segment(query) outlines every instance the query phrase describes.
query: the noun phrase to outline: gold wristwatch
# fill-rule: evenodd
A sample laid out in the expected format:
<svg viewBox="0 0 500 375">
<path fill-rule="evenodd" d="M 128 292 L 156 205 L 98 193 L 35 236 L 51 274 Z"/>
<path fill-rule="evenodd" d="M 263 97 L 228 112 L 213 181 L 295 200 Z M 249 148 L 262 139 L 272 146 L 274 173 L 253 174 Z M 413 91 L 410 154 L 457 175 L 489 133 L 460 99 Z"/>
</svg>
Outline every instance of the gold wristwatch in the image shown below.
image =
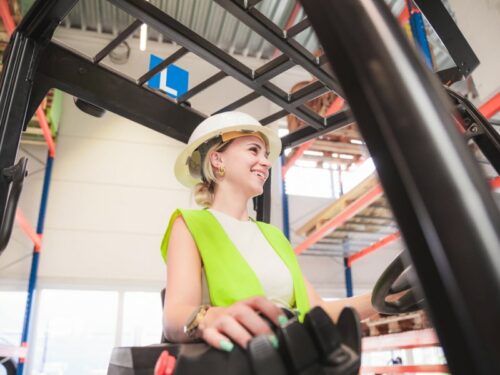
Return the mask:
<svg viewBox="0 0 500 375">
<path fill-rule="evenodd" d="M 212 306 L 208 305 L 202 305 L 195 309 L 188 319 L 183 329 L 186 336 L 192 339 L 200 339 L 200 333 L 198 329 L 201 322 L 205 316 L 208 310 Z"/>
</svg>

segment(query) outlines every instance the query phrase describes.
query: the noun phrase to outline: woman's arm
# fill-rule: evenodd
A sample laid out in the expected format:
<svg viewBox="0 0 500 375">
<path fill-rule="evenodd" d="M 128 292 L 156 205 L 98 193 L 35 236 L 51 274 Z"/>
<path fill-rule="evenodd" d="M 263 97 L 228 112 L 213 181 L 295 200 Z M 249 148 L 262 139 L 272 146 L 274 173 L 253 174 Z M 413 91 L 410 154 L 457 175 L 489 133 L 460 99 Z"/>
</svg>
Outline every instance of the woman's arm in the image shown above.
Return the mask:
<svg viewBox="0 0 500 375">
<path fill-rule="evenodd" d="M 347 306 L 354 308 L 360 316 L 361 321 L 377 313 L 372 306 L 371 301 L 371 293 L 368 293 L 348 298 L 341 299 L 334 301 L 324 301 L 319 295 L 309 281 L 304 278 L 311 307 L 317 306 L 321 306 L 335 322 L 338 318 L 343 308 Z"/>
<path fill-rule="evenodd" d="M 186 342 L 191 340 L 183 333 L 183 328 L 193 311 L 200 306 L 202 297 L 201 275 L 202 269 L 201 260 L 195 243 L 183 219 L 180 216 L 174 221 L 168 246 L 167 278 L 164 311 L 164 334 L 167 340 L 174 342 Z"/>
</svg>

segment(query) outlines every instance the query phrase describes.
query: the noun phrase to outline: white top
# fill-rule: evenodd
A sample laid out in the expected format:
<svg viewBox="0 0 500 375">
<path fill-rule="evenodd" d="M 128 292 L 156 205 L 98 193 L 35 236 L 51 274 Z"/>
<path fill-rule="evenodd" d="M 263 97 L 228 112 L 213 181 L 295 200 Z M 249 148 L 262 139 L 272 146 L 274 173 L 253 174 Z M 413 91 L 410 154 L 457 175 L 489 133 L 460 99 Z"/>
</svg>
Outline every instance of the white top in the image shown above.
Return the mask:
<svg viewBox="0 0 500 375">
<path fill-rule="evenodd" d="M 214 216 L 222 226 L 229 238 L 255 273 L 263 288 L 266 296 L 268 298 L 280 306 L 290 308 L 294 302 L 293 295 L 293 281 L 289 270 L 280 257 L 275 251 L 264 236 L 255 222 L 251 218 L 247 221 L 243 221 L 221 212 L 213 209 L 208 209 Z M 202 278 L 203 290 L 202 303 L 209 303 L 210 299 L 206 282 L 205 273 L 203 269 Z"/>
</svg>

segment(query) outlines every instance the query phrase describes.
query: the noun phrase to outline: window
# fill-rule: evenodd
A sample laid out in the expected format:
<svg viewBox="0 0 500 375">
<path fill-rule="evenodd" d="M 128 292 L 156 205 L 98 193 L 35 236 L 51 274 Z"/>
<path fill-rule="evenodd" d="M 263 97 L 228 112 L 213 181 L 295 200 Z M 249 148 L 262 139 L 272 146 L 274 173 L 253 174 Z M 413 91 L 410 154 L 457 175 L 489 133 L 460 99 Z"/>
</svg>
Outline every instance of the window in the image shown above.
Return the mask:
<svg viewBox="0 0 500 375">
<path fill-rule="evenodd" d="M 19 346 L 21 342 L 22 329 L 25 311 L 27 293 L 19 291 L 0 291 L 0 343 L 10 345 Z"/>
<path fill-rule="evenodd" d="M 362 358 L 362 366 L 388 366 L 400 364 L 401 365 L 420 365 L 441 364 L 445 364 L 446 360 L 443 352 L 440 347 L 423 347 L 403 350 L 364 352 Z"/>
<path fill-rule="evenodd" d="M 367 352 L 363 352 L 362 359 L 362 366 L 388 366 L 398 364 L 409 364 L 407 356 L 407 351 L 403 350 L 391 350 L 393 351 Z"/>
<path fill-rule="evenodd" d="M 357 166 L 353 165 L 349 171 L 343 171 L 342 176 L 343 191 L 345 193 L 352 189 L 360 183 L 372 173 L 375 171 L 375 166 L 373 162 L 372 158 L 369 158 L 361 164 Z"/>
<path fill-rule="evenodd" d="M 31 375 L 74 374 L 106 374 L 112 350 L 116 346 L 141 346 L 160 343 L 162 328 L 162 306 L 159 292 L 96 291 L 92 290 L 54 289 L 43 289 L 39 294 L 38 312 L 32 325 L 32 352 L 28 362 Z M 0 332 L 6 331 L 3 327 L 20 327 L 14 338 L 14 344 L 19 345 L 26 293 L 17 293 L 16 298 L 19 309 L 10 308 L 1 310 Z M 3 307 L 4 296 L 0 292 L 0 301 Z M 10 318 L 4 318 L 8 311 Z M 123 297 L 122 304 L 119 297 Z M 19 321 L 14 323 L 15 318 Z"/>
<path fill-rule="evenodd" d="M 328 198 L 333 197 L 332 178 L 332 172 L 330 169 L 314 168 L 295 166 L 290 168 L 286 175 L 286 194 L 316 197 Z"/>
<path fill-rule="evenodd" d="M 162 310 L 160 292 L 126 292 L 124 298 L 122 335 L 121 346 L 141 346 L 160 343 L 162 327 Z"/>
<path fill-rule="evenodd" d="M 336 198 L 340 197 L 342 182 L 342 192 L 346 193 L 357 185 L 364 179 L 374 172 L 375 168 L 372 158 L 369 158 L 360 165 L 352 164 L 347 171 L 345 165 L 341 165 L 328 163 L 323 163 L 323 167 L 318 167 L 316 161 L 298 160 L 294 166 L 290 168 L 286 175 L 286 193 L 292 195 L 326 198 Z"/>
<path fill-rule="evenodd" d="M 34 348 L 30 364 L 33 374 L 73 374 L 77 375 L 100 374 L 106 374 L 111 352 L 115 344 L 118 307 L 118 292 L 100 291 L 65 290 L 48 290 L 41 290 L 39 309 L 35 327 Z"/>
<path fill-rule="evenodd" d="M 414 363 L 437 364 L 442 364 L 446 363 L 446 359 L 443 351 L 441 347 L 430 347 L 428 348 L 417 348 L 413 349 L 413 355 Z"/>
</svg>

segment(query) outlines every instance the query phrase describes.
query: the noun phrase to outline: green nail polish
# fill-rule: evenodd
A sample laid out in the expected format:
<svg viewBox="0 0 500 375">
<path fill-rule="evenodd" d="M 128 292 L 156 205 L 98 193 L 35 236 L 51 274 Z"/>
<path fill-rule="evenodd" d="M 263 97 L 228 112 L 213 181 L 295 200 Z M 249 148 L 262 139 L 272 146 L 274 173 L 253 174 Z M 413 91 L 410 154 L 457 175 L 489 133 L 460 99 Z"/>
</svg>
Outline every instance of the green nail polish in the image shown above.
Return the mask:
<svg viewBox="0 0 500 375">
<path fill-rule="evenodd" d="M 279 316 L 278 317 L 278 321 L 280 325 L 280 326 L 284 326 L 288 321 L 288 319 L 285 315 L 281 315 Z"/>
<path fill-rule="evenodd" d="M 273 347 L 273 348 L 277 349 L 279 346 L 279 342 L 276 336 L 274 335 L 269 335 L 268 337 L 270 342 Z"/>
<path fill-rule="evenodd" d="M 231 342 L 227 340 L 221 340 L 220 343 L 220 349 L 225 351 L 227 352 L 231 352 L 234 347 L 234 344 Z"/>
</svg>

